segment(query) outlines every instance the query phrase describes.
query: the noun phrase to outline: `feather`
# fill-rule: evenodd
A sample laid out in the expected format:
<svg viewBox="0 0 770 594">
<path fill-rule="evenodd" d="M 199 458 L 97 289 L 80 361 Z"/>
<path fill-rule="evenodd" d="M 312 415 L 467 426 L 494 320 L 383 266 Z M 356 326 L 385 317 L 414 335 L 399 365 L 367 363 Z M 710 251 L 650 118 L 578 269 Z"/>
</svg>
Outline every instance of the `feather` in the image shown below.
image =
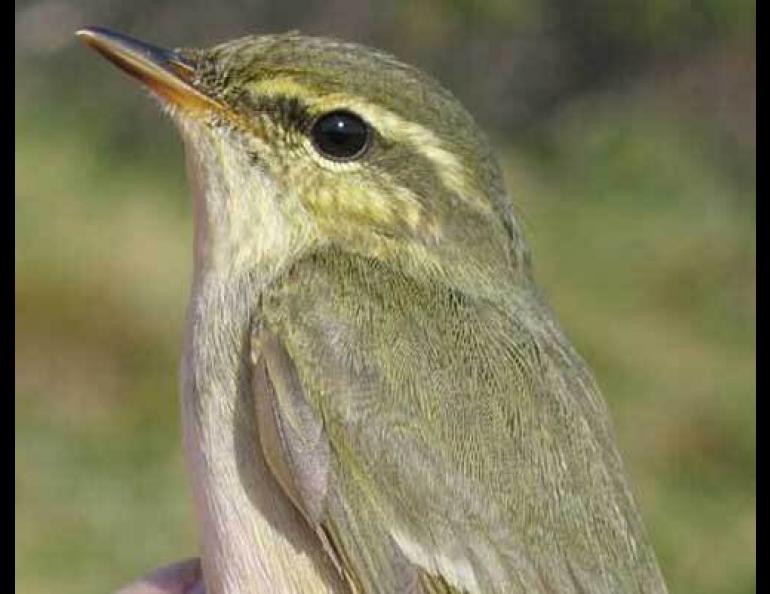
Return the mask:
<svg viewBox="0 0 770 594">
<path fill-rule="evenodd" d="M 264 291 L 259 323 L 263 356 L 274 391 L 272 398 L 285 463 L 269 464 L 279 475 L 288 471 L 303 512 L 326 541 L 355 592 L 559 593 L 666 592 L 613 444 L 608 412 L 587 369 L 571 347 L 534 291 L 513 291 L 505 301 L 494 302 L 461 293 L 428 279 L 418 280 L 361 258 L 332 251 L 306 259 Z M 308 471 L 316 463 L 327 476 L 318 482 L 318 469 Z"/>
</svg>

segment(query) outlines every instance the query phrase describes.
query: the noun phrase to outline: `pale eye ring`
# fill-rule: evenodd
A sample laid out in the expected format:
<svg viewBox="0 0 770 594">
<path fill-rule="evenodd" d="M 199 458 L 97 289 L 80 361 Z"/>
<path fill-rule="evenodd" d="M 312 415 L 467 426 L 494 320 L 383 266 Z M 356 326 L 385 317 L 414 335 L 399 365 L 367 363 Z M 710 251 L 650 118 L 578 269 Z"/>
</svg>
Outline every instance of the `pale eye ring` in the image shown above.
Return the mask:
<svg viewBox="0 0 770 594">
<path fill-rule="evenodd" d="M 359 116 L 349 111 L 343 110 L 336 110 L 321 115 L 313 123 L 309 131 L 309 135 L 314 148 L 322 157 L 335 161 L 351 161 L 361 158 L 367 151 L 370 145 L 372 134 L 371 127 Z"/>
</svg>

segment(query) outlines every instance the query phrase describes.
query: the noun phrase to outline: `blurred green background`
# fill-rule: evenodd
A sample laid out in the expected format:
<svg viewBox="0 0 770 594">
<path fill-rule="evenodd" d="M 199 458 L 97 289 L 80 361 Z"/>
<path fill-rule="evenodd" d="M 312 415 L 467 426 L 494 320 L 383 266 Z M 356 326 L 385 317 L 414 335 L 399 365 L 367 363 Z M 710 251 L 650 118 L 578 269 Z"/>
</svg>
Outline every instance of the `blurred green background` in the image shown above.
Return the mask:
<svg viewBox="0 0 770 594">
<path fill-rule="evenodd" d="M 191 224 L 181 147 L 175 132 L 138 85 L 74 41 L 72 31 L 85 23 L 110 26 L 164 46 L 205 46 L 244 34 L 292 29 L 347 38 L 384 48 L 436 75 L 462 99 L 493 138 L 533 247 L 537 275 L 572 339 L 594 369 L 612 410 L 619 440 L 650 533 L 672 593 L 747 593 L 756 591 L 755 255 L 756 103 L 755 6 L 753 0 L 438 0 L 380 3 L 373 0 L 185 2 L 44 0 L 16 2 L 16 222 L 16 591 L 21 594 L 106 592 L 162 563 L 195 554 L 196 534 L 180 449 L 176 372 L 191 265 Z"/>
</svg>

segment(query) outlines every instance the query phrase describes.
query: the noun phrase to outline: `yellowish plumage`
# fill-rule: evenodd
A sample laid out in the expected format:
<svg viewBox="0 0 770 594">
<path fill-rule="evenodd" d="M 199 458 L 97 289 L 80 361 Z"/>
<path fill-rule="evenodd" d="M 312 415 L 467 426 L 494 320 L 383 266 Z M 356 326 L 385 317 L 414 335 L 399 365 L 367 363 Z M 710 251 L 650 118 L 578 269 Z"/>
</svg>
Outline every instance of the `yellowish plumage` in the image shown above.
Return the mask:
<svg viewBox="0 0 770 594">
<path fill-rule="evenodd" d="M 646 537 L 614 443 L 608 410 L 587 367 L 568 342 L 533 281 L 528 248 L 488 142 L 459 103 L 434 80 L 390 56 L 361 46 L 294 34 L 243 38 L 208 50 L 140 51 L 126 39 L 91 31 L 91 43 L 133 74 L 142 60 L 150 62 L 140 76 L 168 102 L 167 71 L 175 71 L 174 98 L 186 84 L 196 101 L 173 100 L 172 114 L 185 139 L 196 210 L 196 266 L 182 376 L 183 422 L 202 535 L 202 560 L 209 593 L 552 593 L 663 593 L 666 588 Z M 317 126 L 326 117 L 344 132 Z M 366 140 L 347 154 L 344 142 Z"/>
</svg>

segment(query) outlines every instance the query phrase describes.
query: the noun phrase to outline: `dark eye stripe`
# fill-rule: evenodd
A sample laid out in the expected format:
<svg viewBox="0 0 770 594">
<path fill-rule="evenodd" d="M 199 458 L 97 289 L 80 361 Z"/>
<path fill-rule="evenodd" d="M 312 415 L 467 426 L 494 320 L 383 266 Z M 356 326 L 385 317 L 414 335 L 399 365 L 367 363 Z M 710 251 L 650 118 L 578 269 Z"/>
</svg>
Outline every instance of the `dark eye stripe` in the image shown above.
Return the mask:
<svg viewBox="0 0 770 594">
<path fill-rule="evenodd" d="M 235 102 L 245 114 L 251 116 L 266 115 L 285 128 L 304 132 L 313 121 L 304 102 L 297 98 L 285 95 L 269 96 L 257 96 L 245 91 L 238 98 Z"/>
</svg>

